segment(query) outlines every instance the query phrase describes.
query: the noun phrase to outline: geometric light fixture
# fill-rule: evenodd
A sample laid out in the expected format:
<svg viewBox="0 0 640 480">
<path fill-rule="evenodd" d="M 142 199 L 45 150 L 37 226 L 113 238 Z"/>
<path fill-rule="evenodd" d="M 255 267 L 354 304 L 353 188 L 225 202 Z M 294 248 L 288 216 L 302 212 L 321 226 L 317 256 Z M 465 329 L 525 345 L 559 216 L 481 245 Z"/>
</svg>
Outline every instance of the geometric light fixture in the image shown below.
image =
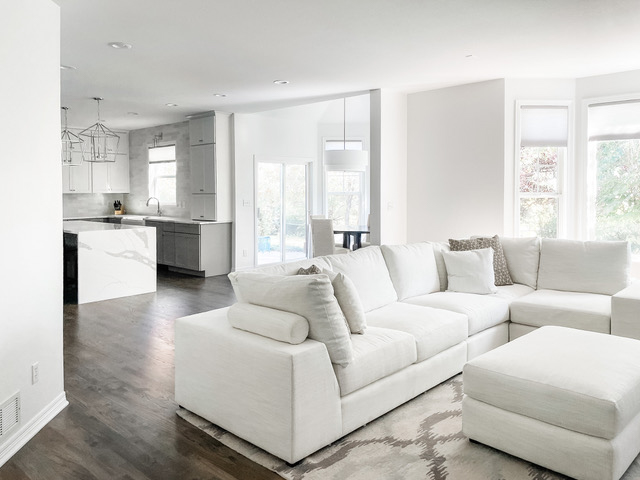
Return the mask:
<svg viewBox="0 0 640 480">
<path fill-rule="evenodd" d="M 115 162 L 120 139 L 118 135 L 101 123 L 100 114 L 100 101 L 104 99 L 100 97 L 94 97 L 97 103 L 98 121 L 94 124 L 78 134 L 87 140 L 87 155 L 84 161 L 93 162 Z"/>
<path fill-rule="evenodd" d="M 348 150 L 346 146 L 346 96 L 343 102 L 343 150 L 325 150 L 324 155 L 324 162 L 325 166 L 332 170 L 357 171 L 365 171 L 366 167 L 368 164 L 368 152 L 364 150 Z"/>
<path fill-rule="evenodd" d="M 64 111 L 64 129 L 62 130 L 61 141 L 61 148 L 62 164 L 69 166 L 76 166 L 81 164 L 84 159 L 84 142 L 82 138 L 68 130 L 67 115 L 68 107 L 61 107 Z"/>
</svg>

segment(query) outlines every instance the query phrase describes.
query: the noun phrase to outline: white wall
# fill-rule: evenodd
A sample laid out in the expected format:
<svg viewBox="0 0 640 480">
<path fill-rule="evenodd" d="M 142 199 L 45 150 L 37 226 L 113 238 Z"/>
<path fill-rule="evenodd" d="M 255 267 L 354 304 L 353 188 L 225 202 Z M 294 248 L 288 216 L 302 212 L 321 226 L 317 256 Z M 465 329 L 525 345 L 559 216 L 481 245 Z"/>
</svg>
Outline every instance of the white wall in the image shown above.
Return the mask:
<svg viewBox="0 0 640 480">
<path fill-rule="evenodd" d="M 516 160 L 515 131 L 516 101 L 568 101 L 573 103 L 575 96 L 575 79 L 505 79 L 505 99 L 504 103 L 505 113 L 504 188 L 504 234 L 510 236 L 514 234 L 516 213 L 514 207 L 516 189 L 515 170 Z M 575 157 L 575 152 L 570 152 L 571 160 Z M 569 202 L 569 207 L 573 206 L 573 197 Z M 572 161 L 568 168 L 573 169 Z M 572 104 L 570 111 L 575 112 Z M 571 177 L 568 182 L 572 183 Z"/>
<path fill-rule="evenodd" d="M 0 442 L 0 466 L 66 405 L 63 383 L 63 360 L 62 301 L 63 297 L 62 192 L 60 149 L 60 20 L 59 7 L 49 0 L 22 0 L 22 2 L 0 2 L 0 16 L 4 25 L 0 32 L 2 46 L 0 86 L 0 130 L 8 134 L 2 152 L 2 174 L 0 178 L 0 191 L 7 203 L 3 211 L 2 234 L 0 238 L 0 251 L 4 252 L 0 282 L 0 403 L 18 391 L 21 397 L 21 425 Z M 31 364 L 39 362 L 39 383 L 31 385 Z"/>
<path fill-rule="evenodd" d="M 400 244 L 407 242 L 407 94 L 386 90 L 376 90 L 371 92 L 371 180 L 371 241 L 375 244 Z"/>
<path fill-rule="evenodd" d="M 407 190 L 407 241 L 440 240 L 477 234 L 502 234 L 504 225 L 504 172 L 505 124 L 504 120 L 505 84 L 503 79 L 483 82 L 408 95 Z"/>
</svg>

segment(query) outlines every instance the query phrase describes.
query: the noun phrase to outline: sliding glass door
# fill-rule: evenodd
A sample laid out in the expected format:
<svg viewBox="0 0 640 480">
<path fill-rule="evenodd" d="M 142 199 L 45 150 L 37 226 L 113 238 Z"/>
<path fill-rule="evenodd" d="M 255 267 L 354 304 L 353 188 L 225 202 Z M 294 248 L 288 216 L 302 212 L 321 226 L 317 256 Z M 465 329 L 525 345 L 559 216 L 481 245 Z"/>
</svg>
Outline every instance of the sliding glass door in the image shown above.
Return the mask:
<svg viewBox="0 0 640 480">
<path fill-rule="evenodd" d="M 307 161 L 275 160 L 266 159 L 255 162 L 256 196 L 256 265 L 287 262 L 307 258 L 308 245 L 309 165 Z"/>
</svg>

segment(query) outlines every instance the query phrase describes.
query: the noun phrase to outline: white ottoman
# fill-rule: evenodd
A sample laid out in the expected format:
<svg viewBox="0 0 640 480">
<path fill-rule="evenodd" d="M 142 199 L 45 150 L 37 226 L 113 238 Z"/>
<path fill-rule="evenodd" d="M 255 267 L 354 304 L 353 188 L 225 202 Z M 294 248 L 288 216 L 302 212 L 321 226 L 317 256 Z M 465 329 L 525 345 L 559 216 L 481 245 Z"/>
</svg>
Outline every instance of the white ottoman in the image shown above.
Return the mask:
<svg viewBox="0 0 640 480">
<path fill-rule="evenodd" d="M 464 397 L 463 402 L 463 433 L 471 439 L 577 479 L 618 480 L 640 452 L 640 340 L 560 327 L 546 326 L 474 359 L 465 365 L 463 372 Z"/>
</svg>

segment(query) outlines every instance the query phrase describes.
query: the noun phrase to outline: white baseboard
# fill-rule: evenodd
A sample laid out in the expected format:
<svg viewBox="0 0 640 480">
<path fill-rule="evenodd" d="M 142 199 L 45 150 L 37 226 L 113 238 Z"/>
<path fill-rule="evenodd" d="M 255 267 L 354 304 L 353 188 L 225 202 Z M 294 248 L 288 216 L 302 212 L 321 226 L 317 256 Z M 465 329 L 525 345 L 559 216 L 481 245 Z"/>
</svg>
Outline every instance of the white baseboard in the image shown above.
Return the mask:
<svg viewBox="0 0 640 480">
<path fill-rule="evenodd" d="M 5 463 L 32 438 L 61 411 L 69 404 L 64 391 L 57 397 L 31 420 L 0 446 L 0 467 Z"/>
</svg>

